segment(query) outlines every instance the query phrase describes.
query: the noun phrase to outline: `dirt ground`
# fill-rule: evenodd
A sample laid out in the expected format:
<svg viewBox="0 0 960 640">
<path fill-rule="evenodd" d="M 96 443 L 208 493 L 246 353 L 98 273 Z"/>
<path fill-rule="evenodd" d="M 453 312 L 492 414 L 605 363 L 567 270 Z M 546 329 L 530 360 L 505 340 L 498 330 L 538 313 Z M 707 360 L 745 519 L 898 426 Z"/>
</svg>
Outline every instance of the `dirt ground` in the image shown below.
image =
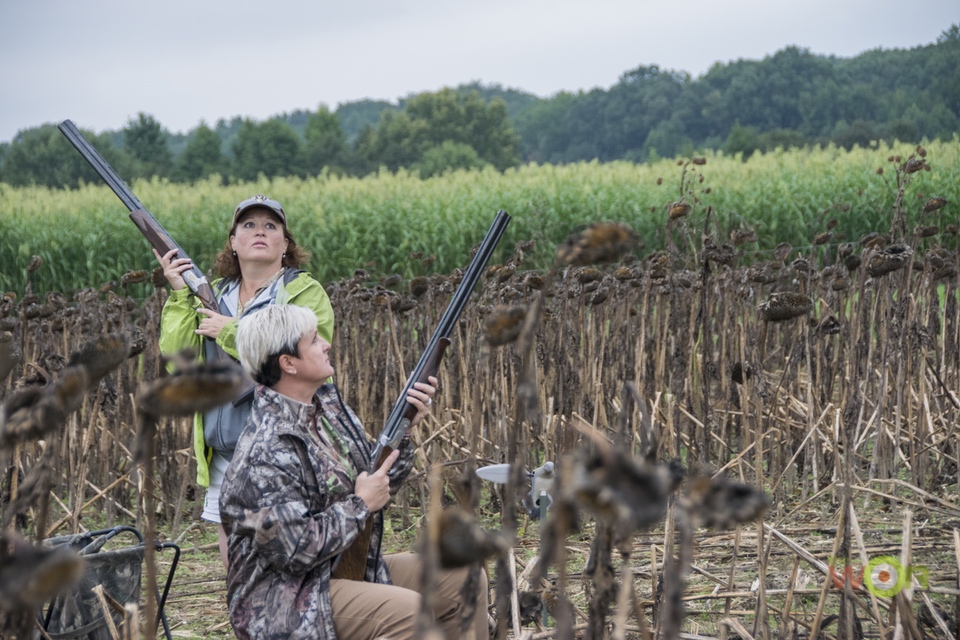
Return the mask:
<svg viewBox="0 0 960 640">
<path fill-rule="evenodd" d="M 176 638 L 230 638 L 235 637 L 229 623 L 226 598 L 226 573 L 219 556 L 216 528 L 210 523 L 199 521 L 189 525 L 176 542 L 181 546 L 181 555 L 174 574 L 165 609 L 168 624 L 172 636 Z M 169 574 L 172 552 L 161 553 L 162 562 L 159 574 L 161 580 Z"/>
<path fill-rule="evenodd" d="M 795 506 L 775 505 L 762 523 L 722 532 L 699 530 L 684 597 L 686 615 L 683 630 L 690 638 L 719 637 L 723 632 L 721 620 L 730 617 L 743 625 L 745 631 L 755 638 L 808 637 L 822 597 L 822 628 L 827 640 L 838 637 L 836 615 L 839 611 L 842 592 L 822 568 L 829 567 L 837 536 L 838 506 L 828 494 L 818 500 Z M 958 596 L 958 551 L 954 541 L 955 529 L 960 526 L 960 511 L 950 507 L 950 497 L 925 497 L 901 491 L 902 502 L 888 502 L 866 492 L 858 495 L 853 504 L 862 543 L 851 537 L 851 574 L 864 638 L 880 637 L 881 630 L 872 617 L 874 603 L 885 626 L 889 626 L 889 597 L 872 598 L 862 577 L 861 549 L 869 561 L 885 556 L 901 558 L 905 515 L 911 513 L 913 575 L 923 587 L 914 594 L 912 609 L 925 636 L 948 638 L 929 612 L 934 608 L 955 634 L 954 603 Z M 214 526 L 199 521 L 186 526 L 178 541 L 182 553 L 165 609 L 171 634 L 175 638 L 233 638 L 227 615 L 224 567 L 220 563 Z M 665 536 L 662 528 L 635 536 L 631 561 L 636 595 L 649 620 L 663 558 Z M 567 542 L 569 561 L 567 591 L 577 611 L 577 628 L 584 627 L 590 584 L 581 572 L 589 555 L 592 529 L 587 525 Z M 525 585 L 528 562 L 538 553 L 538 522 L 522 519 L 515 554 L 522 589 Z M 390 551 L 412 548 L 416 536 L 416 525 L 401 531 L 395 513 L 385 546 Z M 537 622 L 524 626 L 520 634 L 542 638 L 551 637 L 554 630 Z M 758 601 L 766 604 L 768 628 L 756 624 Z M 635 617 L 628 619 L 626 637 L 640 637 Z M 766 558 L 766 578 L 761 586 L 759 579 L 762 558 Z M 844 572 L 842 566 L 834 571 L 840 583 Z M 614 553 L 614 567 L 620 571 L 621 561 Z M 764 531 L 762 551 L 758 533 Z M 491 572 L 491 586 L 497 581 Z"/>
</svg>

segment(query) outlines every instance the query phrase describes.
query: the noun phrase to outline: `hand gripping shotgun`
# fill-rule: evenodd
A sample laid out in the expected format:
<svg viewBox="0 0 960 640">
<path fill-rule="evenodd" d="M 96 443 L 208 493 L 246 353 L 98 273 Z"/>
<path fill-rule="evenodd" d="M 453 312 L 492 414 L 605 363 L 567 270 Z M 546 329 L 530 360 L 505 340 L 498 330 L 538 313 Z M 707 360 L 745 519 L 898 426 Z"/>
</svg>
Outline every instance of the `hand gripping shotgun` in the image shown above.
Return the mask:
<svg viewBox="0 0 960 640">
<path fill-rule="evenodd" d="M 470 295 L 507 227 L 511 217 L 504 211 L 500 210 L 465 272 L 462 279 L 427 346 L 391 412 L 371 454 L 372 468 L 368 470 L 371 474 L 378 469 L 391 451 L 399 447 L 400 443 L 417 411 L 417 407 L 406 401 L 407 393 L 417 381 L 427 383 L 430 376 L 436 376 L 442 358 Z M 375 514 L 370 514 L 363 529 L 352 543 L 339 556 L 333 572 L 333 578 L 363 581 Z"/>
<path fill-rule="evenodd" d="M 85 138 L 71 120 L 67 119 L 58 125 L 59 129 L 130 211 L 130 218 L 153 247 L 161 256 L 176 248 L 179 258 L 190 259 L 191 268 L 183 272 L 182 276 L 188 287 L 197 297 L 205 308 L 216 313 L 222 313 L 213 290 L 206 277 L 187 254 L 144 206 L 107 162 Z M 238 404 L 248 398 L 253 388 L 253 383 L 246 385 L 233 403 Z M 217 345 L 216 352 L 220 359 L 233 359 Z"/>
</svg>

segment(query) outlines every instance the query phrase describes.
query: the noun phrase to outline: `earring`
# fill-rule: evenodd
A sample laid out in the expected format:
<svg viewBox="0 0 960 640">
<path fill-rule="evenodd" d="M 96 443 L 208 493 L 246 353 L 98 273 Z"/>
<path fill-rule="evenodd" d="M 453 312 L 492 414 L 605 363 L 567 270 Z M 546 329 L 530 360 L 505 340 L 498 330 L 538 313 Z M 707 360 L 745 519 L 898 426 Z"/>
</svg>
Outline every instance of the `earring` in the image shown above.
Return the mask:
<svg viewBox="0 0 960 640">
<path fill-rule="evenodd" d="M 237 255 L 236 251 L 233 251 L 232 253 L 233 257 L 236 257 Z"/>
</svg>

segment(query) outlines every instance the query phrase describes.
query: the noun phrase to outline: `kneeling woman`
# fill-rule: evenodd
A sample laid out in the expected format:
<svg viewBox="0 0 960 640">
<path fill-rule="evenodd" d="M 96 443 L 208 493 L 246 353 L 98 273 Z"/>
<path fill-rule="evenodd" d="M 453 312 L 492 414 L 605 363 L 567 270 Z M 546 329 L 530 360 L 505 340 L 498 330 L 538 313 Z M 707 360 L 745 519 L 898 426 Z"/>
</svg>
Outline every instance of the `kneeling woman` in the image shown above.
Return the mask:
<svg viewBox="0 0 960 640">
<path fill-rule="evenodd" d="M 328 356 L 330 344 L 317 335 L 317 319 L 311 310 L 293 305 L 271 305 L 239 321 L 236 343 L 242 364 L 259 384 L 250 416 L 225 477 L 220 499 L 221 512 L 228 535 L 228 599 L 231 622 L 239 638 L 315 638 L 320 639 L 413 638 L 420 604 L 418 558 L 413 554 L 381 554 L 382 518 L 377 518 L 371 538 L 365 582 L 331 579 L 333 564 L 364 527 L 365 521 L 385 506 L 412 468 L 413 448 L 407 437 L 374 473 L 369 474 L 371 445 L 359 420 L 332 384 L 324 383 L 335 373 Z M 465 608 L 458 595 L 468 571 L 441 572 L 435 615 L 449 638 L 458 638 L 461 613 Z M 437 381 L 431 377 L 430 384 L 417 383 L 406 399 L 419 409 L 413 425 L 428 414 Z M 475 639 L 487 638 L 487 589 L 483 578 L 473 620 Z"/>
</svg>

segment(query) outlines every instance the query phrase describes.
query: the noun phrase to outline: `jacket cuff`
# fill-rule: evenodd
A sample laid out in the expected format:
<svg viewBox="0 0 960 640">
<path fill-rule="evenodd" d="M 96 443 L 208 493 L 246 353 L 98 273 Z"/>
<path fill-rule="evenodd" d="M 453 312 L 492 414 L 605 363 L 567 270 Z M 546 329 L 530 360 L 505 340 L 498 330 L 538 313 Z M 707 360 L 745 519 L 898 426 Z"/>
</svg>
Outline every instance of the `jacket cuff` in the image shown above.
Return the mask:
<svg viewBox="0 0 960 640">
<path fill-rule="evenodd" d="M 351 494 L 345 501 L 351 505 L 350 512 L 352 512 L 358 523 L 363 523 L 370 514 L 369 510 L 364 500 L 355 494 Z"/>
<path fill-rule="evenodd" d="M 193 297 L 193 292 L 189 288 L 185 287 L 178 290 L 174 289 L 170 289 L 168 297 L 168 302 L 181 303 L 187 302 L 192 295 Z"/>
<path fill-rule="evenodd" d="M 237 318 L 231 318 L 229 322 L 222 328 L 216 340 L 218 345 L 231 356 L 238 359 L 238 354 L 236 350 L 236 338 L 238 323 Z"/>
</svg>

